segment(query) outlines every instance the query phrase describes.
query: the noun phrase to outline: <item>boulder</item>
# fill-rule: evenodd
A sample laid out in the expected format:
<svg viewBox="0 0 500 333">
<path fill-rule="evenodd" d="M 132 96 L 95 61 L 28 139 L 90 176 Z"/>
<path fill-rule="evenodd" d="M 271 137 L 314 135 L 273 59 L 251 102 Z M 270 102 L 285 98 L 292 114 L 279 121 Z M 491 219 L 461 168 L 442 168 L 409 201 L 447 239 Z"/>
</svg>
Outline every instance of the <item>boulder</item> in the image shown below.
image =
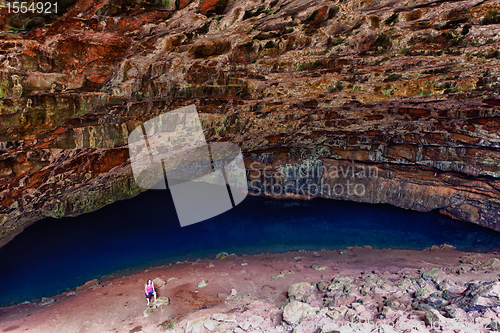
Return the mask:
<svg viewBox="0 0 500 333">
<path fill-rule="evenodd" d="M 476 258 L 468 257 L 464 258 L 459 261 L 464 264 L 478 264 L 479 262 Z"/>
<path fill-rule="evenodd" d="M 202 333 L 204 330 L 204 324 L 209 318 L 208 316 L 204 316 L 202 317 L 196 318 L 189 321 L 188 321 L 185 329 L 185 333 Z"/>
<path fill-rule="evenodd" d="M 169 298 L 165 296 L 160 296 L 162 297 L 158 297 L 156 302 L 155 304 L 159 307 L 163 305 L 168 305 L 169 303 Z"/>
<path fill-rule="evenodd" d="M 312 284 L 305 282 L 300 282 L 291 285 L 288 290 L 288 297 L 290 298 L 297 299 L 301 299 L 305 296 L 309 295 L 313 292 L 315 288 Z"/>
<path fill-rule="evenodd" d="M 54 298 L 42 297 L 42 299 L 40 303 L 38 304 L 41 305 L 47 305 L 52 303 L 56 301 L 55 300 Z"/>
<path fill-rule="evenodd" d="M 431 309 L 427 311 L 426 312 L 424 318 L 425 323 L 430 326 L 433 327 L 438 327 L 445 324 L 447 320 L 447 319 L 436 310 L 435 309 Z"/>
<path fill-rule="evenodd" d="M 162 279 L 158 277 L 156 278 L 152 281 L 156 289 L 157 288 L 161 288 L 166 285 L 166 282 Z"/>
<path fill-rule="evenodd" d="M 433 268 L 433 269 L 426 271 L 422 273 L 422 278 L 427 280 L 428 279 L 434 279 L 445 274 L 440 268 Z"/>
<path fill-rule="evenodd" d="M 328 287 L 329 292 L 330 291 L 339 289 L 345 291 L 350 289 L 350 286 L 353 279 L 349 277 L 336 277 Z"/>
<path fill-rule="evenodd" d="M 251 317 L 250 317 L 247 322 L 255 329 L 256 329 L 261 325 L 264 320 L 261 316 L 255 315 Z"/>
<path fill-rule="evenodd" d="M 148 317 L 156 310 L 156 305 L 152 304 L 151 304 L 144 310 L 143 315 L 143 316 L 147 318 Z"/>
<path fill-rule="evenodd" d="M 488 269 L 492 269 L 500 267 L 500 260 L 496 258 L 492 258 L 490 259 L 484 263 L 478 266 L 474 267 L 474 270 L 481 270 Z"/>
<path fill-rule="evenodd" d="M 316 270 L 325 270 L 326 268 L 325 266 L 321 266 L 315 263 L 314 262 L 311 266 L 311 268 L 315 269 Z"/>
<path fill-rule="evenodd" d="M 500 307 L 500 282 L 480 282 L 478 283 L 471 283 L 458 299 L 452 302 L 467 312 L 476 310 L 479 311 L 484 311 L 489 308 Z"/>
<path fill-rule="evenodd" d="M 207 319 L 203 324 L 203 325 L 208 331 L 212 331 L 218 326 L 218 322 L 214 320 L 210 319 Z"/>
<path fill-rule="evenodd" d="M 299 324 L 308 314 L 312 314 L 316 312 L 320 308 L 312 307 L 307 304 L 293 300 L 288 304 L 287 304 L 284 310 L 283 315 L 283 320 L 291 325 L 295 324 Z"/>
<path fill-rule="evenodd" d="M 88 281 L 83 285 L 76 288 L 77 293 L 79 291 L 81 291 L 89 288 L 93 288 L 98 285 L 98 281 L 97 279 L 93 279 L 93 280 Z"/>
</svg>

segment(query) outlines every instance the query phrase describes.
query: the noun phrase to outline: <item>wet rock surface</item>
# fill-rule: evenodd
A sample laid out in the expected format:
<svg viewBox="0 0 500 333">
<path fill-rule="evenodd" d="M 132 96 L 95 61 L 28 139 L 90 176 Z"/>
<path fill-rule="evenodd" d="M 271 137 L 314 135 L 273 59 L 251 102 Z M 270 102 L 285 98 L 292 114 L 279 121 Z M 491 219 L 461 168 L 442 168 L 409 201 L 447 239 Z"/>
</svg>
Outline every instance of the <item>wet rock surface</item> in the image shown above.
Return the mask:
<svg viewBox="0 0 500 333">
<path fill-rule="evenodd" d="M 134 4 L 119 0 L 96 1 L 80 0 L 69 4 L 59 15 L 47 17 L 0 13 L 0 23 L 5 29 L 0 35 L 0 227 L 0 246 L 6 243 L 30 224 L 46 216 L 57 217 L 77 215 L 94 210 L 112 202 L 133 197 L 142 191 L 133 181 L 126 142 L 130 131 L 160 113 L 196 103 L 208 141 L 229 141 L 239 144 L 244 153 L 250 189 L 269 196 L 306 198 L 311 196 L 376 203 L 385 203 L 420 211 L 438 210 L 455 218 L 499 230 L 499 100 L 500 72 L 498 1 L 338 1 L 320 3 L 302 0 L 286 1 L 174 1 Z"/>
</svg>

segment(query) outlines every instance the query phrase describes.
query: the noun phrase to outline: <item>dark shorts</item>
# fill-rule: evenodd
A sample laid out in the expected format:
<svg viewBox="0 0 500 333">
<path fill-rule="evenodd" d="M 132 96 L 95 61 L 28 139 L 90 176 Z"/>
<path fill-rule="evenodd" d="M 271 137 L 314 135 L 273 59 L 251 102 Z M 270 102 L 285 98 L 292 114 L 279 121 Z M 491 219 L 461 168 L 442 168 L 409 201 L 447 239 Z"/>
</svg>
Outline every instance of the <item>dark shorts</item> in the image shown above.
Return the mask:
<svg viewBox="0 0 500 333">
<path fill-rule="evenodd" d="M 146 293 L 146 298 L 148 299 L 155 294 L 154 293 L 152 290 L 151 293 L 150 291 L 147 295 Z"/>
</svg>

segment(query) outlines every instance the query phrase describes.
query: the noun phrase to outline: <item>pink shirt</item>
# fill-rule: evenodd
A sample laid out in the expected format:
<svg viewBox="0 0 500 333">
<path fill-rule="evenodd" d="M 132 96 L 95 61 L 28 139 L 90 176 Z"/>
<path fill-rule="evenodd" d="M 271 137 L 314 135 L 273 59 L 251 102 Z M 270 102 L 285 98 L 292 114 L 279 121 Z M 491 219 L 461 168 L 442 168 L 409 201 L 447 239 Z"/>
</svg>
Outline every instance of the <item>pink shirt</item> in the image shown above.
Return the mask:
<svg viewBox="0 0 500 333">
<path fill-rule="evenodd" d="M 151 284 L 152 285 L 147 285 L 146 288 L 147 293 L 149 293 L 153 291 L 153 285 Z"/>
</svg>

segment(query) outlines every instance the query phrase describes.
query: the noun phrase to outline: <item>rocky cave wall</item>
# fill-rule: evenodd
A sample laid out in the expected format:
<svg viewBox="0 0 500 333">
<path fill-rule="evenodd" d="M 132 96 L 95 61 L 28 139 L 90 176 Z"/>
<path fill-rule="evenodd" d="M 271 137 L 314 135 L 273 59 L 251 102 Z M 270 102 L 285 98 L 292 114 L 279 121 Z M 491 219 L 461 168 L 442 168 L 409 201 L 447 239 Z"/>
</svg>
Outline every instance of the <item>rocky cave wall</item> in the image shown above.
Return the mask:
<svg viewBox="0 0 500 333">
<path fill-rule="evenodd" d="M 30 224 L 45 217 L 72 216 L 95 210 L 112 202 L 133 197 L 142 191 L 133 181 L 126 142 L 128 134 L 141 123 L 164 112 L 195 103 L 208 141 L 229 141 L 239 144 L 244 154 L 250 188 L 256 193 L 282 198 L 308 198 L 312 196 L 386 204 L 421 211 L 439 210 L 446 215 L 500 231 L 499 129 L 500 119 L 500 1 L 420 1 L 349 0 L 319 1 L 297 0 L 196 0 L 158 1 L 126 0 L 81 0 L 68 4 L 59 15 L 13 15 L 0 7 L 0 166 L 0 247 Z"/>
</svg>

